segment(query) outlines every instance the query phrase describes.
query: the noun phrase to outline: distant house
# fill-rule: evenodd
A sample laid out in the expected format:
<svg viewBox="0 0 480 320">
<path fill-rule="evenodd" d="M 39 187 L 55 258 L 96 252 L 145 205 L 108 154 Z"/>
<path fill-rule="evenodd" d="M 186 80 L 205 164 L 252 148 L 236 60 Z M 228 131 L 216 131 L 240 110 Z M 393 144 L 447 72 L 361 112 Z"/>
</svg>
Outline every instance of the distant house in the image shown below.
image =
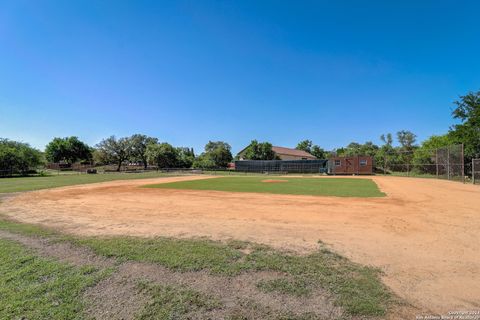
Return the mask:
<svg viewBox="0 0 480 320">
<path fill-rule="evenodd" d="M 313 160 L 317 159 L 316 157 L 309 153 L 305 151 L 296 149 L 283 147 L 273 146 L 272 149 L 281 160 Z M 244 157 L 244 153 L 245 155 L 246 148 L 242 149 L 238 154 L 240 160 L 245 160 Z"/>
<path fill-rule="evenodd" d="M 273 146 L 272 149 L 280 158 L 282 160 L 313 160 L 317 159 L 316 157 L 309 153 L 305 151 L 296 149 L 283 147 Z"/>
</svg>

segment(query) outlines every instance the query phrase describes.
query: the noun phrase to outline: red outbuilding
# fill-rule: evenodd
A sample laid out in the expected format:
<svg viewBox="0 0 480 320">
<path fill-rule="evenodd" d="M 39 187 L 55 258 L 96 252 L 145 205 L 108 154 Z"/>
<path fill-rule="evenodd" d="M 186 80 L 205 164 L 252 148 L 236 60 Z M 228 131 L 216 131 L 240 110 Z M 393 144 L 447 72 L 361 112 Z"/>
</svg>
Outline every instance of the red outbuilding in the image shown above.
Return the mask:
<svg viewBox="0 0 480 320">
<path fill-rule="evenodd" d="M 355 156 L 351 157 L 333 157 L 329 159 L 328 164 L 328 174 L 337 175 L 368 175 L 373 174 L 373 158 L 370 156 Z"/>
</svg>

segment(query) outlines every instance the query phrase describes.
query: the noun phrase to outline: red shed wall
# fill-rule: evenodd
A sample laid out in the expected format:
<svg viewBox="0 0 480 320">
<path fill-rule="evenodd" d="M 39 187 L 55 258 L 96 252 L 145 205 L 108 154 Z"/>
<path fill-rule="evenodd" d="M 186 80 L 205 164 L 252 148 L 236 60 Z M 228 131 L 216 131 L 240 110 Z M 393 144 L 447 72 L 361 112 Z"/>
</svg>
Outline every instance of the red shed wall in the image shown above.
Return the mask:
<svg viewBox="0 0 480 320">
<path fill-rule="evenodd" d="M 333 157 L 328 160 L 332 162 L 332 174 L 373 174 L 373 158 L 369 156 L 357 156 L 353 157 Z M 339 162 L 341 165 L 334 165 Z"/>
</svg>

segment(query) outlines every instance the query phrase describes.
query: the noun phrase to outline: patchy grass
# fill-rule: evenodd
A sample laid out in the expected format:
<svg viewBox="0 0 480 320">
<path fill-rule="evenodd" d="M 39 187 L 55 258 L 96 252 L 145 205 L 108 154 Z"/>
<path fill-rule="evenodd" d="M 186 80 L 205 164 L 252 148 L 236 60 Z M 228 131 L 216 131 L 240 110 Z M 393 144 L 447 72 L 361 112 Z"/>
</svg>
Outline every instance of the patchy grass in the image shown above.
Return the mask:
<svg viewBox="0 0 480 320">
<path fill-rule="evenodd" d="M 241 252 L 219 242 L 215 242 L 206 240 L 180 240 L 169 238 L 161 238 L 149 239 L 133 237 L 113 237 L 111 238 L 79 238 L 74 241 L 79 245 L 83 245 L 91 248 L 98 254 L 109 257 L 113 257 L 122 260 L 131 260 L 135 261 L 157 263 L 176 271 L 193 271 L 208 270 L 213 273 L 233 275 L 240 272 L 241 265 L 236 266 L 235 262 L 240 260 L 243 257 Z"/>
<path fill-rule="evenodd" d="M 247 320 L 251 319 L 274 320 L 311 320 L 326 319 L 323 317 L 319 318 L 317 314 L 308 312 L 301 314 L 296 314 L 293 312 L 277 312 L 260 304 L 255 301 L 251 299 L 245 299 L 238 302 L 238 307 L 230 313 L 226 315 L 225 319 L 232 320 Z M 332 317 L 328 320 L 334 320 L 336 319 L 341 320 L 336 317 Z"/>
<path fill-rule="evenodd" d="M 90 237 L 56 236 L 55 239 L 72 242 L 79 246 L 85 246 L 93 250 L 97 254 L 118 259 L 120 261 L 130 260 L 140 262 L 156 263 L 178 272 L 206 270 L 213 275 L 233 276 L 246 272 L 273 271 L 284 275 L 282 278 L 257 282 L 257 288 L 267 293 L 277 293 L 298 297 L 310 295 L 316 289 L 325 290 L 331 294 L 337 304 L 351 316 L 381 316 L 385 314 L 392 299 L 390 292 L 381 282 L 379 270 L 354 263 L 326 249 L 321 245 L 320 249 L 308 255 L 302 256 L 276 250 L 266 246 L 240 241 L 231 241 L 226 243 L 201 239 L 194 240 L 165 238 L 109 237 L 110 238 Z M 43 235 L 40 227 L 33 227 L 0 219 L 0 229 L 30 235 Z M 146 288 L 144 290 L 158 290 L 159 299 L 174 299 L 168 296 L 179 294 L 183 297 L 186 293 L 172 293 L 170 289 Z M 231 318 L 241 319 L 245 311 L 239 310 L 237 316 Z M 193 297 L 191 291 L 187 296 Z M 10 266 L 13 271 L 16 266 Z"/>
<path fill-rule="evenodd" d="M 283 182 L 263 182 L 268 179 L 264 177 L 219 177 L 221 178 L 187 181 L 183 181 L 145 186 L 151 188 L 178 189 L 203 190 L 210 190 L 236 192 L 248 192 L 263 193 L 322 196 L 353 197 L 381 197 L 386 195 L 378 189 L 378 187 L 373 180 L 366 178 L 296 178 L 282 177 L 277 179 Z M 267 178 L 275 180 L 275 178 L 269 177 Z"/>
<path fill-rule="evenodd" d="M 283 278 L 268 280 L 264 280 L 257 283 L 257 287 L 261 290 L 268 293 L 271 292 L 276 292 L 284 294 L 288 294 L 298 296 L 304 296 L 309 295 L 312 291 L 312 287 L 308 280 L 304 279 L 300 277 L 294 278 Z"/>
<path fill-rule="evenodd" d="M 146 173 L 119 173 L 97 174 L 80 174 L 58 175 L 46 176 L 24 177 L 4 178 L 0 178 L 0 193 L 4 193 L 28 191 L 51 188 L 74 185 L 85 184 L 117 180 L 123 180 L 138 179 L 162 177 L 171 175 L 159 172 L 148 172 Z"/>
<path fill-rule="evenodd" d="M 238 241 L 232 245 L 206 240 L 182 240 L 166 238 L 145 239 L 131 237 L 113 238 L 86 238 L 78 239 L 76 243 L 89 247 L 98 254 L 116 258 L 144 262 L 157 263 L 171 269 L 179 271 L 194 271 L 207 270 L 214 274 L 220 274 L 232 276 L 244 272 L 273 271 L 285 274 L 288 278 L 271 282 L 258 283 L 259 288 L 268 292 L 277 292 L 285 294 L 300 295 L 309 294 L 313 288 L 324 288 L 334 296 L 337 304 L 344 308 L 350 315 L 362 315 L 371 316 L 384 315 L 390 299 L 390 293 L 380 280 L 378 270 L 370 267 L 363 266 L 353 263 L 346 259 L 325 249 L 321 249 L 306 256 L 301 256 L 277 251 L 265 246 L 252 246 L 250 255 L 240 251 Z"/>
<path fill-rule="evenodd" d="M 159 320 L 182 319 L 194 319 L 195 313 L 203 313 L 211 311 L 222 306 L 219 300 L 190 289 L 178 287 L 153 285 L 143 281 L 139 285 L 140 290 L 151 297 L 151 301 L 136 318 L 139 320 Z"/>
<path fill-rule="evenodd" d="M 81 319 L 83 306 L 80 297 L 86 287 L 94 284 L 100 278 L 98 273 L 94 268 L 87 266 L 78 268 L 51 260 L 38 257 L 20 245 L 14 242 L 0 239 L 0 319 Z"/>
<path fill-rule="evenodd" d="M 286 314 L 281 312 L 271 310 L 255 303 L 247 298 L 234 302 L 239 306 L 235 308 L 225 308 L 225 305 L 217 298 L 180 286 L 165 286 L 155 285 L 145 282 L 140 282 L 139 287 L 140 291 L 149 296 L 151 300 L 136 317 L 137 320 L 145 320 L 196 319 L 216 319 L 241 320 L 254 319 L 277 320 L 309 320 L 318 319 L 317 315 L 308 313 L 300 315 L 296 315 L 291 312 Z"/>
</svg>

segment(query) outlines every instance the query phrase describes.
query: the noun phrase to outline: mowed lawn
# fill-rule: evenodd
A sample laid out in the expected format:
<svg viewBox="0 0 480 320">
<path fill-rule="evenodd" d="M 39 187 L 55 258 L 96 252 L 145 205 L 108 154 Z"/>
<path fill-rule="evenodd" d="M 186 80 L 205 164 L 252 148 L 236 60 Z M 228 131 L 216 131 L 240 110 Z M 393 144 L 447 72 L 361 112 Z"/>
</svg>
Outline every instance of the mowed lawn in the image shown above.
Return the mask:
<svg viewBox="0 0 480 320">
<path fill-rule="evenodd" d="M 300 178 L 278 177 L 263 177 L 224 177 L 200 180 L 175 182 L 169 183 L 150 185 L 144 186 L 152 188 L 177 189 L 202 190 L 210 190 L 234 192 L 246 192 L 263 193 L 320 196 L 355 197 L 383 197 L 385 195 L 371 179 L 365 178 Z"/>
<path fill-rule="evenodd" d="M 28 191 L 51 188 L 74 185 L 85 184 L 117 180 L 124 180 L 135 179 L 152 178 L 166 176 L 168 176 L 168 174 L 156 172 L 148 172 L 146 173 L 118 173 L 96 174 L 67 174 L 47 176 L 22 177 L 6 178 L 0 178 L 0 193 Z"/>
</svg>

